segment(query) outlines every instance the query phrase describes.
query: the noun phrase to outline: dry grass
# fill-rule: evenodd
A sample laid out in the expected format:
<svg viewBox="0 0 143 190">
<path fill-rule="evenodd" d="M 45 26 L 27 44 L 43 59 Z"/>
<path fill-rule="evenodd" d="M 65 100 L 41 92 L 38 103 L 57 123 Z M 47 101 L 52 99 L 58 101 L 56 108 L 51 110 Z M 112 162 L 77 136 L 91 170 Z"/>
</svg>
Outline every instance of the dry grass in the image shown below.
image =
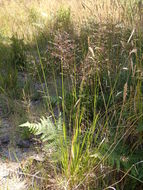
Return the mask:
<svg viewBox="0 0 143 190">
<path fill-rule="evenodd" d="M 52 0 L 29 0 L 31 1 L 23 0 L 0 0 L 0 29 L 1 27 L 0 35 L 3 37 L 7 36 L 11 36 L 13 33 L 17 33 L 29 39 L 33 36 L 33 32 L 35 31 L 35 27 L 37 28 L 41 28 L 45 26 L 49 20 L 53 20 L 53 18 L 56 12 L 61 6 L 66 8 L 70 7 L 73 22 L 76 24 L 80 24 L 89 19 L 95 19 L 99 22 L 109 22 L 118 23 L 122 22 L 126 24 L 130 22 L 126 14 L 126 10 L 128 6 L 127 3 L 122 6 L 121 2 L 117 0 L 101 0 L 97 1 L 93 0 Z M 135 0 L 131 0 L 132 3 Z"/>
</svg>

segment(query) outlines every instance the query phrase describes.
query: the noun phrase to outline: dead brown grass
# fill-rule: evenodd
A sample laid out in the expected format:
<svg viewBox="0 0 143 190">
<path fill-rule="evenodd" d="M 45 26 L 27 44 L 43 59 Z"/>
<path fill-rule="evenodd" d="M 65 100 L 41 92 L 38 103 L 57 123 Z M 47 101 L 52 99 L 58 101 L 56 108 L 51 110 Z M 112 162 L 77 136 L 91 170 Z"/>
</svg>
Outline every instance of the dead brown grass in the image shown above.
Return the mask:
<svg viewBox="0 0 143 190">
<path fill-rule="evenodd" d="M 122 22 L 127 24 L 129 21 L 127 15 L 126 17 L 126 12 L 127 4 L 122 4 L 117 0 L 97 0 L 99 1 L 91 0 L 35 0 L 29 0 L 31 1 L 23 0 L 0 0 L 0 26 L 1 30 L 0 32 L 1 36 L 10 36 L 14 33 L 18 33 L 18 34 L 28 38 L 29 40 L 33 34 L 34 30 L 35 32 L 35 28 L 43 28 L 47 24 L 49 20 L 52 20 L 55 15 L 56 11 L 61 7 L 67 8 L 70 7 L 73 22 L 77 25 L 81 24 L 88 19 L 93 19 L 99 22 L 109 22 L 118 23 Z"/>
</svg>

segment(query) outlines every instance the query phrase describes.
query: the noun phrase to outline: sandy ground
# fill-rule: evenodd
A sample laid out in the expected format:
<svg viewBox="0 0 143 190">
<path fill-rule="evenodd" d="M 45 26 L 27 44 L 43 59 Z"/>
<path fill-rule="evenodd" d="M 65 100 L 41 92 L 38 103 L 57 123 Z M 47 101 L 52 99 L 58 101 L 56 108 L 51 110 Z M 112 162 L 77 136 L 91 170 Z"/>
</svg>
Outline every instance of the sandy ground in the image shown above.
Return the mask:
<svg viewBox="0 0 143 190">
<path fill-rule="evenodd" d="M 11 162 L 9 161 L 5 162 L 1 160 L 0 161 L 0 190 L 27 190 L 28 186 L 27 187 L 26 182 L 23 178 L 22 175 L 19 174 L 20 164 L 17 162 Z"/>
</svg>

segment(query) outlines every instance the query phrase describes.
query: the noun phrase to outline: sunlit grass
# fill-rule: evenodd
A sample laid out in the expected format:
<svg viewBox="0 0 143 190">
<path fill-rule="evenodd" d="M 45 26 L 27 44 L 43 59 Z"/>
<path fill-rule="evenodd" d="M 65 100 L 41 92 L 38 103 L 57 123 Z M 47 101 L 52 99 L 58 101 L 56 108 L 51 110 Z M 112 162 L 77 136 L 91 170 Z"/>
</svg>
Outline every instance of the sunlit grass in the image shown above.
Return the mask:
<svg viewBox="0 0 143 190">
<path fill-rule="evenodd" d="M 131 19 L 130 21 L 131 15 L 129 14 L 133 14 L 132 9 L 134 10 L 134 6 L 135 0 L 130 0 L 130 2 L 121 1 L 103 0 L 96 1 L 92 0 L 91 1 L 85 0 L 84 1 L 78 0 L 80 1 L 74 0 L 70 1 L 66 0 L 52 0 L 54 1 L 46 0 L 40 0 L 42 1 L 34 0 L 30 1 L 24 0 L 19 1 L 11 0 L 1 1 L 0 10 L 0 26 L 1 30 L 0 33 L 1 37 L 9 37 L 16 33 L 21 37 L 23 37 L 28 40 L 33 39 L 33 35 L 35 34 L 37 30 L 40 30 L 46 26 L 50 28 L 49 22 L 53 21 L 56 15 L 56 11 L 62 7 L 66 8 L 70 8 L 73 22 L 74 22 L 75 26 L 78 26 L 90 19 L 91 20 L 95 20 L 98 24 L 98 22 L 102 23 L 109 22 L 115 23 L 120 25 L 120 23 L 127 25 L 131 25 Z M 135 5 L 135 9 L 137 9 L 139 5 Z M 132 24 L 136 24 L 132 20 Z M 134 19 L 138 19 L 135 16 Z"/>
</svg>

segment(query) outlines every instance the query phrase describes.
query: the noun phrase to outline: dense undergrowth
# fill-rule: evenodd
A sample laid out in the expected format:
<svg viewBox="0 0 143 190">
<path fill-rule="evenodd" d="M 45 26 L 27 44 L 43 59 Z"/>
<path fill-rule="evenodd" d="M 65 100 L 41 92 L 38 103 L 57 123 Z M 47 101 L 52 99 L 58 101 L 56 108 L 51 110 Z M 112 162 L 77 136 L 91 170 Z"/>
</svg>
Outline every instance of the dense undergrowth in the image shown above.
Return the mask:
<svg viewBox="0 0 143 190">
<path fill-rule="evenodd" d="M 75 22 L 72 10 L 68 8 L 60 8 L 55 14 L 54 18 L 46 20 L 41 18 L 35 8 L 28 9 L 27 15 L 22 20 L 28 22 L 27 25 L 31 29 L 29 34 L 30 38 L 20 28 L 17 32 L 9 30 L 4 32 L 0 40 L 0 102 L 3 107 L 3 115 L 9 115 L 16 119 L 15 124 L 21 126 L 19 131 L 26 139 L 32 133 L 40 138 L 43 143 L 43 151 L 45 151 L 46 159 L 40 166 L 35 164 L 28 166 L 28 172 L 34 169 L 40 171 L 45 180 L 35 184 L 35 188 L 40 189 L 115 189 L 143 189 L 143 173 L 142 169 L 143 163 L 143 77 L 142 63 L 143 61 L 143 36 L 141 23 L 142 21 L 142 2 L 132 1 L 119 3 L 108 1 L 107 6 L 103 6 L 102 2 L 95 5 L 99 14 L 102 5 L 103 10 L 111 8 L 108 15 L 104 14 L 96 15 L 92 9 L 85 3 L 82 4 L 83 9 L 90 11 L 90 18 L 83 20 L 80 24 Z M 30 111 L 30 103 L 40 99 L 41 103 L 36 114 L 34 110 Z M 52 81 L 53 94 L 49 88 L 49 82 Z M 34 87 L 40 85 L 40 90 Z M 25 24 L 22 23 L 23 29 L 25 29 Z"/>
</svg>

